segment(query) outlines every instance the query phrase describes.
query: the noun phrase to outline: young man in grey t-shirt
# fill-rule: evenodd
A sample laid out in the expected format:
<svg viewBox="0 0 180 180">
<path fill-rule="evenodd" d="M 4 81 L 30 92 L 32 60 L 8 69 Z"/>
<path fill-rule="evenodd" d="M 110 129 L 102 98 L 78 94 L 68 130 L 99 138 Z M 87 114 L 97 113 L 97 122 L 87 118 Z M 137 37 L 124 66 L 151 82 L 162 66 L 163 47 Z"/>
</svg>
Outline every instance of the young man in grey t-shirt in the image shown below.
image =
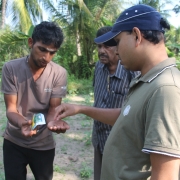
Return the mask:
<svg viewBox="0 0 180 180">
<path fill-rule="evenodd" d="M 28 56 L 7 62 L 3 67 L 2 76 L 2 85 L 1 90 L 4 94 L 4 98 L 6 106 L 6 112 L 8 121 L 7 126 L 3 135 L 4 139 L 3 152 L 5 175 L 5 179 L 22 180 L 26 180 L 26 166 L 29 164 L 36 180 L 51 180 L 53 175 L 53 163 L 55 152 L 55 143 L 52 136 L 52 131 L 57 133 L 64 132 L 69 128 L 68 124 L 63 121 L 55 122 L 53 118 L 54 112 L 56 107 L 61 104 L 61 100 L 66 94 L 66 89 L 67 77 L 65 69 L 51 61 L 53 57 L 63 42 L 63 34 L 61 28 L 54 23 L 45 21 L 36 26 L 33 32 L 32 37 L 28 39 L 28 44 L 30 49 L 30 53 Z M 45 119 L 46 124 L 39 126 L 37 130 L 32 130 L 32 119 L 35 114 L 38 114 L 39 118 Z"/>
</svg>

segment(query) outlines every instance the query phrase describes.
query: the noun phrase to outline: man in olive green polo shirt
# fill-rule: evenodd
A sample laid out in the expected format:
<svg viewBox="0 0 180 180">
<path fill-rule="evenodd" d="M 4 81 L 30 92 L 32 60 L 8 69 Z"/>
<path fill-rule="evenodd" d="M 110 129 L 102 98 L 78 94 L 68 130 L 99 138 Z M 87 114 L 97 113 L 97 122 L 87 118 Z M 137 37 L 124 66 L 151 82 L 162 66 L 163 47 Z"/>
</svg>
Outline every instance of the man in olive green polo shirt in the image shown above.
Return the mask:
<svg viewBox="0 0 180 180">
<path fill-rule="evenodd" d="M 164 35 L 165 29 L 170 29 L 169 25 L 153 7 L 140 4 L 132 7 L 124 11 L 116 21 L 111 31 L 95 39 L 96 44 L 103 43 L 113 38 L 117 41 L 117 50 L 121 60 L 121 64 L 127 69 L 135 71 L 141 71 L 141 75 L 133 80 L 130 85 L 130 90 L 124 103 L 122 109 L 100 109 L 86 106 L 66 104 L 59 106 L 56 110 L 55 118 L 58 120 L 71 115 L 82 113 L 107 124 L 114 125 L 105 146 L 103 157 L 101 176 L 101 180 L 178 180 L 180 160 L 180 96 L 180 73 L 176 66 L 175 58 L 168 58 L 164 41 Z"/>
</svg>

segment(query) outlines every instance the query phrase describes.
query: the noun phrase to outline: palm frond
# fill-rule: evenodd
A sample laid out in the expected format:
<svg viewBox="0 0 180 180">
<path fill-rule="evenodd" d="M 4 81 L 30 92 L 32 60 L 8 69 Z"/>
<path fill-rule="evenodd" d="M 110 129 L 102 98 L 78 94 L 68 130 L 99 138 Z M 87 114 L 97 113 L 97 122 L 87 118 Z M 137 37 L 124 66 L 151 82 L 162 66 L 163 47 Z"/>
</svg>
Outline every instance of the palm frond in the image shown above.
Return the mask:
<svg viewBox="0 0 180 180">
<path fill-rule="evenodd" d="M 26 41 L 29 37 L 30 36 L 23 33 L 24 32 L 16 31 L 7 31 L 1 34 L 0 35 L 0 43 L 5 44 L 12 44 L 12 45 L 17 43 L 20 42 L 24 42 L 25 39 Z"/>
</svg>

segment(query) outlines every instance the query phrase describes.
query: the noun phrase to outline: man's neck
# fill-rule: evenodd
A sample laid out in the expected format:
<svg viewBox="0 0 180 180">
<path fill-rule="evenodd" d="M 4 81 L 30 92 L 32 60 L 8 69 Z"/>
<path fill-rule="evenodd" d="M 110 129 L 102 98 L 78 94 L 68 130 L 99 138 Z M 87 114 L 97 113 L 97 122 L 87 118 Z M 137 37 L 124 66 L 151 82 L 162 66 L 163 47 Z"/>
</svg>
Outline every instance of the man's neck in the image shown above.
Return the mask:
<svg viewBox="0 0 180 180">
<path fill-rule="evenodd" d="M 45 69 L 45 67 L 43 68 L 39 68 L 34 64 L 30 58 L 28 58 L 27 61 L 28 65 L 33 77 L 34 81 L 35 81 L 41 76 Z"/>
<path fill-rule="evenodd" d="M 109 71 L 110 74 L 114 74 L 116 71 L 118 64 L 118 60 L 117 63 L 113 64 L 108 64 L 107 67 Z"/>
</svg>

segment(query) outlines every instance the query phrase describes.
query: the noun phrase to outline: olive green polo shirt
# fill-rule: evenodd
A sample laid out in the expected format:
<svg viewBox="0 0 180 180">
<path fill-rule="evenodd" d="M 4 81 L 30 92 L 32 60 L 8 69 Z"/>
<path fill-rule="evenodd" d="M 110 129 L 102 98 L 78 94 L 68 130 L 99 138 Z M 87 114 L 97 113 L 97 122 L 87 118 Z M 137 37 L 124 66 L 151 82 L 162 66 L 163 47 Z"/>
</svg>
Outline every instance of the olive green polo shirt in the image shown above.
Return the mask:
<svg viewBox="0 0 180 180">
<path fill-rule="evenodd" d="M 130 90 L 122 108 L 121 113 L 114 126 L 106 143 L 103 158 L 101 180 L 145 180 L 150 179 L 151 173 L 150 153 L 152 152 L 180 158 L 180 84 L 180 72 L 175 66 L 175 58 L 169 58 L 153 68 L 142 77 L 138 77 L 133 80 L 130 85 Z"/>
</svg>

